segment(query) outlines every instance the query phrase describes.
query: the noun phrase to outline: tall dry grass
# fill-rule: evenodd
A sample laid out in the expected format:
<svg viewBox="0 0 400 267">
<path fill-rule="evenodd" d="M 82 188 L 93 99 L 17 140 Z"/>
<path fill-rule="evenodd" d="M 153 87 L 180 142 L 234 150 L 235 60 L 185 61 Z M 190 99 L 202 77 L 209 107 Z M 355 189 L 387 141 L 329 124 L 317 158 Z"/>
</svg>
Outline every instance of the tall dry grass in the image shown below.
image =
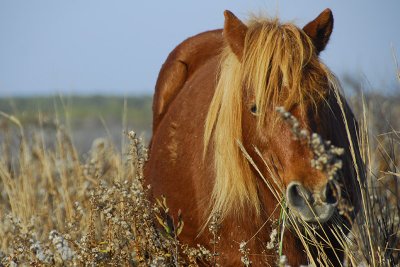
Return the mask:
<svg viewBox="0 0 400 267">
<path fill-rule="evenodd" d="M 90 152 L 83 159 L 78 155 L 67 130 L 61 126 L 57 128 L 56 143 L 48 147 L 40 130 L 33 136 L 26 136 L 23 127 L 16 117 L 3 113 L 2 117 L 17 128 L 17 132 L 8 130 L 13 127 L 4 127 L 3 131 L 4 137 L 1 149 L 0 174 L 0 266 L 33 265 L 37 266 L 102 265 L 154 266 L 195 264 L 199 261 L 212 259 L 212 255 L 202 246 L 191 248 L 180 243 L 177 239 L 182 222 L 172 223 L 168 213 L 166 200 L 161 200 L 158 205 L 151 204 L 147 198 L 147 189 L 143 185 L 143 166 L 147 156 L 147 151 L 143 141 L 132 132 L 126 134 L 127 144 L 126 152 L 121 154 L 108 139 L 94 139 Z M 9 147 L 9 141 L 17 136 L 19 146 L 16 150 Z M 160 224 L 164 230 L 157 230 Z M 12 150 L 14 155 L 10 156 Z"/>
<path fill-rule="evenodd" d="M 162 266 L 195 266 L 201 262 L 218 266 L 218 252 L 215 245 L 219 240 L 218 213 L 208 228 L 213 239 L 209 247 L 215 248 L 210 252 L 201 246 L 190 248 L 177 240 L 184 224 L 181 220 L 175 221 L 168 215 L 168 200 L 161 199 L 154 206 L 146 198 L 147 189 L 143 185 L 142 168 L 148 154 L 142 140 L 133 133 L 127 133 L 123 146 L 127 148 L 122 153 L 107 139 L 95 139 L 90 151 L 84 156 L 78 154 L 67 128 L 57 125 L 55 144 L 49 144 L 41 127 L 31 136 L 27 136 L 19 120 L 10 114 L 1 113 L 0 184 L 0 266 L 34 265 L 38 266 L 101 265 Z M 344 234 L 340 227 L 332 229 L 346 255 L 344 266 L 394 266 L 399 264 L 400 241 L 400 196 L 399 147 L 400 143 L 399 122 L 386 123 L 380 116 L 379 106 L 385 114 L 400 114 L 400 108 L 397 103 L 384 98 L 358 96 L 353 105 L 357 111 L 361 127 L 359 138 L 361 153 L 367 179 L 367 186 L 362 188 L 363 196 L 363 207 L 348 234 Z M 332 266 L 331 260 L 324 255 L 324 247 L 332 245 L 323 233 L 317 231 L 315 225 L 310 225 L 295 218 L 286 209 L 284 200 L 278 192 L 276 197 L 280 199 L 281 218 L 270 240 L 265 240 L 266 249 L 274 250 L 278 256 L 277 266 L 285 266 L 286 260 L 282 252 L 283 235 L 289 224 L 299 236 L 312 265 Z M 246 242 L 238 244 L 238 251 L 242 256 L 243 265 L 247 266 L 251 264 Z"/>
</svg>

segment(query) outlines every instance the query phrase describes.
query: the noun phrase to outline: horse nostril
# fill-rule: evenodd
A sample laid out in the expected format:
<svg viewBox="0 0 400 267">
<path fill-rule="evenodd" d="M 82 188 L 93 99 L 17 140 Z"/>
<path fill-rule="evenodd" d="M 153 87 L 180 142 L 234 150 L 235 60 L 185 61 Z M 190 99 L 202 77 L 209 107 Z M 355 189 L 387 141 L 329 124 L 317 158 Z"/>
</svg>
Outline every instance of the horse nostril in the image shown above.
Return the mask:
<svg viewBox="0 0 400 267">
<path fill-rule="evenodd" d="M 333 181 L 329 181 L 323 193 L 323 196 L 326 203 L 331 204 L 337 204 L 339 199 L 340 199 L 340 189 L 336 183 L 336 182 Z"/>
<path fill-rule="evenodd" d="M 336 207 L 340 198 L 340 189 L 338 185 L 335 181 L 332 181 L 327 184 L 321 192 L 320 189 L 321 187 L 314 189 L 318 191 L 311 191 L 306 188 L 298 182 L 292 182 L 287 186 L 286 195 L 287 196 L 286 200 L 287 204 L 291 211 L 297 216 L 303 220 L 309 222 L 314 222 L 318 221 L 322 223 L 329 220 L 336 209 Z"/>
<path fill-rule="evenodd" d="M 300 184 L 296 183 L 290 183 L 287 189 L 287 199 L 288 203 L 290 206 L 299 208 L 307 206 L 306 201 L 308 201 L 308 200 L 310 196 L 309 192 Z"/>
</svg>

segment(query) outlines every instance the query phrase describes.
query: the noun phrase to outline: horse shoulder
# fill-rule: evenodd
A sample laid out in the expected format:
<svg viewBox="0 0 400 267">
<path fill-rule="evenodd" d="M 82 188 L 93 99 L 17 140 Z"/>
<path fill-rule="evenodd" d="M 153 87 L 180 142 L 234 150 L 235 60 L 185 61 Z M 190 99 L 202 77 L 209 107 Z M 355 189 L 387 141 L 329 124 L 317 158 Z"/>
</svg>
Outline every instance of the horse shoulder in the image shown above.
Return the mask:
<svg viewBox="0 0 400 267">
<path fill-rule="evenodd" d="M 154 133 L 159 123 L 165 114 L 168 108 L 191 75 L 202 65 L 209 59 L 219 54 L 223 44 L 222 34 L 222 30 L 214 30 L 201 33 L 187 39 L 177 46 L 169 55 L 161 69 L 157 80 L 153 102 L 153 133 Z"/>
</svg>

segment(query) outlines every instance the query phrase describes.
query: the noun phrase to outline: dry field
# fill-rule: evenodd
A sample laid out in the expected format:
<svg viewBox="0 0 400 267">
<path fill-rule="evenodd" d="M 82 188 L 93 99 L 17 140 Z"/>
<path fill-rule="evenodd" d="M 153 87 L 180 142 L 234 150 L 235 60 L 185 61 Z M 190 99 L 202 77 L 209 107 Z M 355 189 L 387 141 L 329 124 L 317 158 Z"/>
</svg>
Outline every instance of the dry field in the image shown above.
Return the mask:
<svg viewBox="0 0 400 267">
<path fill-rule="evenodd" d="M 195 266 L 201 261 L 218 267 L 218 251 L 209 251 L 201 246 L 190 248 L 179 242 L 177 238 L 184 224 L 179 218 L 171 219 L 168 215 L 168 200 L 162 199 L 155 205 L 147 201 L 143 180 L 142 168 L 147 156 L 145 142 L 132 132 L 126 132 L 120 146 L 109 138 L 96 138 L 87 152 L 82 154 L 73 141 L 68 123 L 57 123 L 51 135 L 43 129 L 43 118 L 37 113 L 38 126 L 34 131 L 27 131 L 19 115 L 11 112 L 0 112 L 0 266 L 32 265 L 36 266 L 105 265 L 150 266 Z M 347 255 L 345 266 L 394 266 L 400 264 L 400 180 L 399 157 L 400 133 L 400 96 L 388 97 L 372 94 L 366 95 L 354 94 L 349 99 L 361 125 L 359 140 L 369 186 L 363 189 L 363 208 L 353 226 L 349 235 L 345 236 L 338 229 L 337 234 Z M 281 240 L 264 240 L 277 256 L 277 266 L 285 266 L 285 256 L 280 253 Z M 209 224 L 210 243 L 222 242 L 218 238 L 219 224 L 217 218 Z M 302 225 L 307 230 L 303 237 L 306 245 L 320 247 L 330 244 L 313 244 L 313 227 Z M 246 249 L 245 243 L 238 247 L 244 266 L 249 265 L 247 255 L 252 252 Z M 330 264 L 321 254 L 315 261 L 315 263 Z"/>
</svg>

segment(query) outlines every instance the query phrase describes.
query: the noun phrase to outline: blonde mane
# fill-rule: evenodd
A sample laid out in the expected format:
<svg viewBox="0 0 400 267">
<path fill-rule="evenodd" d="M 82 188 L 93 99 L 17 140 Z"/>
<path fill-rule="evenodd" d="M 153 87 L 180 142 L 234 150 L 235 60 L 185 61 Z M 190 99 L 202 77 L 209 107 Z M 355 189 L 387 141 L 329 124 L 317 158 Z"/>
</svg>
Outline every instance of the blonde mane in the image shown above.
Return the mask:
<svg viewBox="0 0 400 267">
<path fill-rule="evenodd" d="M 302 110 L 307 102 L 317 103 L 318 100 L 323 98 L 333 77 L 329 70 L 319 61 L 310 38 L 301 30 L 292 24 L 280 24 L 277 19 L 262 19 L 253 19 L 248 22 L 248 30 L 246 34 L 244 51 L 241 63 L 227 44 L 223 50 L 220 63 L 218 81 L 205 123 L 204 144 L 204 154 L 208 147 L 213 147 L 215 170 L 216 177 L 212 195 L 211 208 L 211 216 L 218 211 L 224 219 L 228 214 L 243 215 L 243 208 L 253 208 L 258 215 L 260 211 L 260 203 L 257 191 L 257 186 L 249 164 L 238 147 L 238 142 L 242 142 L 242 113 L 243 105 L 244 90 L 249 90 L 257 107 L 258 117 L 258 125 L 269 122 L 275 117 L 274 108 L 280 105 L 290 108 L 294 103 Z"/>
</svg>

